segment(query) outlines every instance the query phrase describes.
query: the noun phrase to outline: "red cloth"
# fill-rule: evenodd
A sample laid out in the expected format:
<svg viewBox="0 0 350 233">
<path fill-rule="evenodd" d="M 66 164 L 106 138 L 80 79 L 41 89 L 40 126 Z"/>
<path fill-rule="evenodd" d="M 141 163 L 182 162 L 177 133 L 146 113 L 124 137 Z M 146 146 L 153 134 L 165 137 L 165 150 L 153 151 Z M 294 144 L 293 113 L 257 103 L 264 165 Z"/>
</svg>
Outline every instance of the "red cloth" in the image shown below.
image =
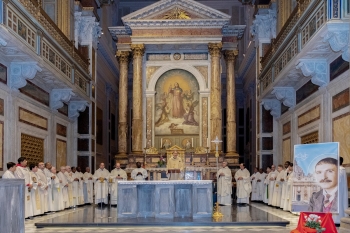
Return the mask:
<svg viewBox="0 0 350 233">
<path fill-rule="evenodd" d="M 306 219 L 305 221 L 305 216 L 307 217 L 311 214 L 315 214 L 321 217 L 321 227 L 327 229 L 322 233 L 337 233 L 337 231 L 334 223 L 332 218 L 332 214 L 330 213 L 310 212 L 301 212 L 300 215 L 297 228 L 291 231 L 291 233 L 302 233 L 315 232 L 317 231 L 315 229 L 312 229 L 305 227 Z M 315 230 L 315 231 L 311 231 L 314 230 Z"/>
</svg>

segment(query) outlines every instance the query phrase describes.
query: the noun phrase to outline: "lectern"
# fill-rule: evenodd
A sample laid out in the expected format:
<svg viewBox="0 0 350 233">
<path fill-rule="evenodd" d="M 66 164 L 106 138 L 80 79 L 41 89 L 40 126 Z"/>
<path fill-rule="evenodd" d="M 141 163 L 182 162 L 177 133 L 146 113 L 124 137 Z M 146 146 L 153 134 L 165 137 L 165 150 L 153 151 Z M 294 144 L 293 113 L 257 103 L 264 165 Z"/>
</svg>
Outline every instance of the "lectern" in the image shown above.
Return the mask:
<svg viewBox="0 0 350 233">
<path fill-rule="evenodd" d="M 182 179 L 181 174 L 181 170 L 179 169 L 168 169 L 169 179 L 170 180 L 180 180 Z"/>
</svg>

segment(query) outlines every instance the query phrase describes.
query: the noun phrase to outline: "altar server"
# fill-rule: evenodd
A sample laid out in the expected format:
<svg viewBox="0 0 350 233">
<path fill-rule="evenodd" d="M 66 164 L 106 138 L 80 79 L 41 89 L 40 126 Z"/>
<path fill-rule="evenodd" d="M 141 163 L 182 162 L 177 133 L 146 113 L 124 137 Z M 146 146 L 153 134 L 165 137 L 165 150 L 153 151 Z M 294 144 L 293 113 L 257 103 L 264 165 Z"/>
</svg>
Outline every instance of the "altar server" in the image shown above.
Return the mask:
<svg viewBox="0 0 350 233">
<path fill-rule="evenodd" d="M 262 167 L 261 169 L 260 167 L 259 171 L 256 176 L 257 181 L 256 186 L 257 201 L 263 201 L 264 196 L 265 192 L 265 187 L 264 183 L 266 175 L 263 171 Z"/>
<path fill-rule="evenodd" d="M 254 172 L 250 178 L 251 178 L 252 192 L 251 199 L 252 201 L 256 201 L 258 200 L 257 185 L 257 179 L 259 175 L 258 168 L 255 167 L 254 170 Z"/>
<path fill-rule="evenodd" d="M 33 209 L 32 204 L 31 197 L 30 193 L 33 186 L 32 184 L 32 180 L 30 174 L 30 173 L 27 167 L 27 162 L 26 158 L 22 157 L 21 156 L 18 160 L 18 163 L 16 169 L 14 173 L 16 178 L 21 179 L 23 179 L 25 182 L 25 218 L 28 218 L 33 216 Z"/>
<path fill-rule="evenodd" d="M 146 179 L 148 175 L 146 170 L 145 169 L 141 167 L 141 163 L 139 162 L 136 163 L 137 168 L 133 170 L 131 174 L 131 178 L 135 180 L 144 180 Z"/>
<path fill-rule="evenodd" d="M 60 187 L 62 191 L 62 196 L 63 206 L 64 208 L 68 208 L 69 206 L 68 189 L 68 182 L 67 178 L 64 173 L 65 173 L 66 170 L 64 165 L 60 167 L 60 171 L 57 175 L 58 178 L 60 182 Z"/>
<path fill-rule="evenodd" d="M 271 168 L 269 167 L 267 167 L 266 171 L 266 175 L 264 181 L 264 191 L 263 202 L 266 204 L 268 204 L 269 198 L 268 199 L 269 195 L 269 173 L 271 172 Z"/>
<path fill-rule="evenodd" d="M 250 178 L 250 174 L 248 170 L 245 167 L 243 163 L 240 164 L 240 168 L 235 174 L 235 178 L 237 185 L 237 194 L 236 192 L 237 199 L 237 203 L 240 204 L 249 204 L 249 199 L 252 188 L 251 187 Z"/>
<path fill-rule="evenodd" d="M 227 167 L 227 163 L 225 160 L 222 164 L 223 167 L 217 172 L 217 200 L 219 204 L 226 205 L 231 205 L 232 201 L 231 195 L 232 193 L 232 175 L 231 170 Z"/>
<path fill-rule="evenodd" d="M 268 205 L 272 205 L 273 196 L 275 183 L 278 173 L 275 169 L 275 165 L 272 165 L 271 167 L 271 171 L 268 176 L 268 182 L 269 180 L 268 187 Z"/>
<path fill-rule="evenodd" d="M 111 186 L 110 195 L 111 201 L 111 205 L 117 205 L 117 195 L 118 185 L 118 181 L 127 180 L 127 175 L 125 171 L 121 169 L 120 164 L 121 163 L 116 163 L 116 165 L 115 169 L 111 171 L 110 178 L 112 182 L 110 185 Z"/>
<path fill-rule="evenodd" d="M 282 165 L 278 165 L 278 174 L 275 181 L 275 184 L 273 192 L 272 202 L 272 206 L 279 207 L 280 207 L 281 199 L 282 190 L 282 186 L 284 182 L 284 176 L 285 172 Z"/>
<path fill-rule="evenodd" d="M 345 211 L 348 207 L 348 192 L 347 177 L 345 168 L 342 166 L 343 162 L 343 157 L 340 157 L 339 162 L 339 182 L 338 187 L 339 199 L 338 204 L 339 202 L 339 214 L 333 214 L 333 219 L 335 224 L 340 224 L 340 219 L 344 217 L 347 217 L 347 214 L 345 214 Z"/>
<path fill-rule="evenodd" d="M 101 203 L 108 204 L 108 182 L 107 182 L 110 175 L 109 171 L 106 169 L 105 168 L 105 164 L 103 163 L 101 163 L 99 167 L 100 168 L 96 170 L 94 175 L 93 178 L 95 183 L 94 188 L 95 186 L 95 204 Z"/>
<path fill-rule="evenodd" d="M 83 176 L 84 180 L 84 203 L 87 204 L 92 204 L 93 202 L 93 177 L 91 173 L 90 172 L 90 168 L 88 167 L 87 166 L 85 171 L 86 171 Z"/>
<path fill-rule="evenodd" d="M 8 171 L 7 169 L 3 175 L 2 174 L 2 179 L 16 179 L 14 172 L 15 172 L 16 168 L 16 164 L 13 162 L 9 162 L 7 163 L 7 167 Z"/>
</svg>

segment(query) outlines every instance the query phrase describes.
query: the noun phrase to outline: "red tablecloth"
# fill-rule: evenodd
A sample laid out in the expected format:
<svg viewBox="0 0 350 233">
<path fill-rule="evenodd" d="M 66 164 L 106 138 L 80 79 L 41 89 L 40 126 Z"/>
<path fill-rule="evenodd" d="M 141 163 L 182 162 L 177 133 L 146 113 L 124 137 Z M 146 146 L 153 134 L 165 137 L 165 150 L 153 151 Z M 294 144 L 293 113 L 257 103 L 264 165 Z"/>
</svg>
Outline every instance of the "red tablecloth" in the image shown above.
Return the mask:
<svg viewBox="0 0 350 233">
<path fill-rule="evenodd" d="M 303 233 L 316 232 L 316 230 L 305 227 L 306 219 L 305 221 L 305 216 L 307 217 L 311 214 L 315 214 L 319 216 L 320 216 L 321 224 L 322 228 L 323 228 L 327 229 L 322 233 L 337 233 L 337 231 L 334 223 L 332 218 L 332 214 L 330 213 L 325 213 L 307 212 L 301 212 L 300 215 L 297 228 L 296 229 L 291 231 L 291 233 Z"/>
</svg>

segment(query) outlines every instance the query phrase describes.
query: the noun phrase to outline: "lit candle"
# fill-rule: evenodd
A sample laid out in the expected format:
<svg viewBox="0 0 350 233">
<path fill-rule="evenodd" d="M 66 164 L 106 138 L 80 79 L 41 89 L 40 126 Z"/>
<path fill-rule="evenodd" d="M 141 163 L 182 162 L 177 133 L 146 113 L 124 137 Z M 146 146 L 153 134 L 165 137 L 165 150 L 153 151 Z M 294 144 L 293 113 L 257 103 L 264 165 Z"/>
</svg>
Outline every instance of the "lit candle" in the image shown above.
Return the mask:
<svg viewBox="0 0 350 233">
<path fill-rule="evenodd" d="M 209 147 L 209 138 L 207 138 L 207 147 Z"/>
<path fill-rule="evenodd" d="M 159 148 L 162 148 L 162 137 L 161 140 L 161 147 Z"/>
<path fill-rule="evenodd" d="M 193 137 L 192 140 L 192 147 L 194 147 L 193 141 Z"/>
</svg>

